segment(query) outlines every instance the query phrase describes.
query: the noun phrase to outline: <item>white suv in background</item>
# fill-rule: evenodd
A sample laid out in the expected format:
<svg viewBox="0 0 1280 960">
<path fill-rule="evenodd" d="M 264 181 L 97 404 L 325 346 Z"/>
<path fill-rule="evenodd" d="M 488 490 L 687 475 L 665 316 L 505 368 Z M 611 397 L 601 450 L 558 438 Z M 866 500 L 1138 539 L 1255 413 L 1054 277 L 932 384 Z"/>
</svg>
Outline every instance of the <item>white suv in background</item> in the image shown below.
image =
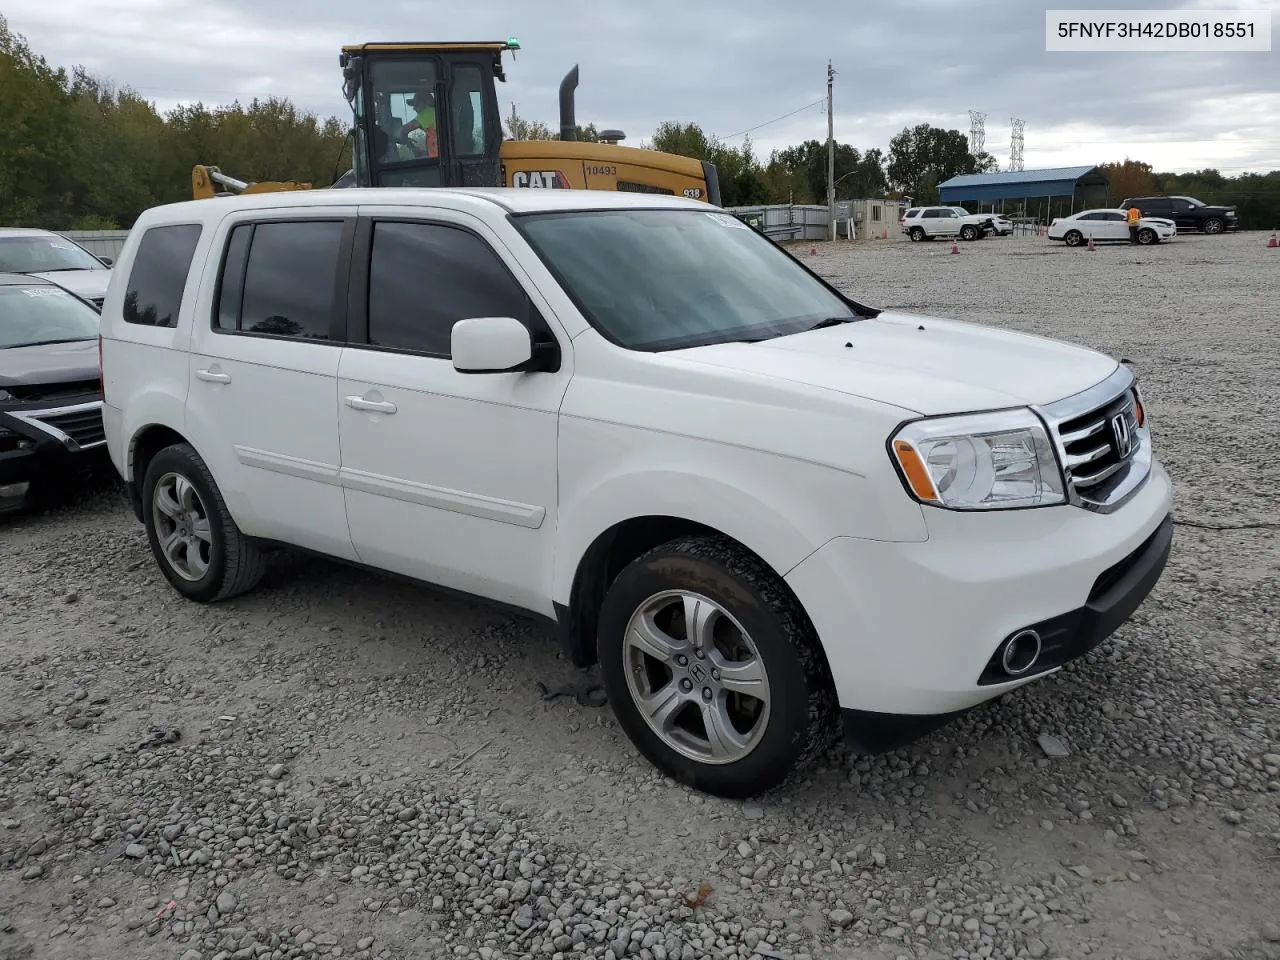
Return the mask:
<svg viewBox="0 0 1280 960">
<path fill-rule="evenodd" d="M 930 240 L 940 237 L 956 237 L 968 241 L 980 239 L 985 236 L 991 216 L 980 214 L 969 215 L 960 208 L 948 206 L 932 206 L 908 209 L 902 219 L 902 231 L 913 241 Z"/>
<path fill-rule="evenodd" d="M 1123 623 L 1158 581 L 1171 545 L 1170 481 L 1155 459 L 1144 404 L 1129 368 L 1088 349 L 998 329 L 872 308 L 851 300 L 742 221 L 688 199 L 597 191 L 378 189 L 321 190 L 187 202 L 145 211 L 123 248 L 101 320 L 107 445 L 164 576 L 193 601 L 225 600 L 256 585 L 270 544 L 292 545 L 521 608 L 552 623 L 574 664 L 599 664 L 618 721 L 645 757 L 677 780 L 718 795 L 743 796 L 777 785 L 840 730 L 860 749 L 889 748 L 1084 654 Z"/>
</svg>

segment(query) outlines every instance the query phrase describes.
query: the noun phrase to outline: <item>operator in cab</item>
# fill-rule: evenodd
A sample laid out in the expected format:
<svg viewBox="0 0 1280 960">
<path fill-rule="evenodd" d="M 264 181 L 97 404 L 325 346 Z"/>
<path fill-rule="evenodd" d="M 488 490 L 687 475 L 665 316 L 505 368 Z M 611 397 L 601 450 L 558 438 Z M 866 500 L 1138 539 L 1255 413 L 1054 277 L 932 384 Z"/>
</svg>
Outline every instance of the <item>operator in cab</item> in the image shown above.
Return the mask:
<svg viewBox="0 0 1280 960">
<path fill-rule="evenodd" d="M 424 135 L 425 156 L 434 158 L 439 156 L 438 136 L 434 94 L 426 90 L 418 90 L 408 102 L 415 114 L 414 118 L 401 126 L 396 140 L 405 140 L 413 130 L 421 130 Z"/>
</svg>

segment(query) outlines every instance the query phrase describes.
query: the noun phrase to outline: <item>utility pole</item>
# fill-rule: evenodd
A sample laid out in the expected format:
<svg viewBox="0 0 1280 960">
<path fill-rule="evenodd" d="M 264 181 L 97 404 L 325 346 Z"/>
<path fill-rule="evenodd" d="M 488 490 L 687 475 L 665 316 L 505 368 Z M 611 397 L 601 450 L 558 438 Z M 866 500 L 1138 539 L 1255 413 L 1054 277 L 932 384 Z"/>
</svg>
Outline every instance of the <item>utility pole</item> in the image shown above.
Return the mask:
<svg viewBox="0 0 1280 960">
<path fill-rule="evenodd" d="M 834 72 L 831 59 L 829 60 L 827 78 L 828 136 L 828 170 L 827 181 L 828 203 L 829 237 L 833 242 L 836 238 L 835 193 L 834 178 L 834 145 L 833 122 L 833 104 L 832 99 Z"/>
</svg>

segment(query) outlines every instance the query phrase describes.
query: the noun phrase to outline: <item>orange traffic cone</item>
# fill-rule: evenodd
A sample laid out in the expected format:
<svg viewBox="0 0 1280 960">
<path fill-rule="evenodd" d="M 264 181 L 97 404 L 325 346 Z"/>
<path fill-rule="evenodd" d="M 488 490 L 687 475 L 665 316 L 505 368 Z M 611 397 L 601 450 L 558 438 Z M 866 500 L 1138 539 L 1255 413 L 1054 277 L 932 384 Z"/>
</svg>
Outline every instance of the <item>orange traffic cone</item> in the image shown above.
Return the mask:
<svg viewBox="0 0 1280 960">
<path fill-rule="evenodd" d="M 1090 252 L 1096 250 L 1094 240 L 1091 235 L 1088 240 L 1087 248 Z"/>
<path fill-rule="evenodd" d="M 816 245 L 811 245 L 810 254 L 810 256 L 816 256 Z"/>
<path fill-rule="evenodd" d="M 883 228 L 882 235 L 881 239 L 887 240 L 888 239 L 888 235 L 887 228 Z"/>
<path fill-rule="evenodd" d="M 1277 238 L 1277 231 L 1274 229 L 1268 240 L 1267 245 L 1268 248 L 1275 248 L 1280 246 L 1280 242 Z"/>
<path fill-rule="evenodd" d="M 960 250 L 957 243 L 954 240 L 950 252 L 952 254 L 959 254 Z"/>
</svg>

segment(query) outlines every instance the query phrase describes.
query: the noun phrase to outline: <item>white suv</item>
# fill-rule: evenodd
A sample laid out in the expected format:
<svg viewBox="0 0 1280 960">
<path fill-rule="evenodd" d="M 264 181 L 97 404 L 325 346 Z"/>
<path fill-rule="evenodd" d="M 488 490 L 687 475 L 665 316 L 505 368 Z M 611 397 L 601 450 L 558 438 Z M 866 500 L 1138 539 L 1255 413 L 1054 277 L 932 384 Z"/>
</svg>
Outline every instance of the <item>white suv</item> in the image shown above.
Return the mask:
<svg viewBox="0 0 1280 960">
<path fill-rule="evenodd" d="M 961 208 L 946 206 L 911 208 L 902 217 L 901 229 L 912 241 L 931 240 L 938 237 L 956 237 L 968 241 L 984 238 L 989 229 L 990 215 L 969 214 Z"/>
<path fill-rule="evenodd" d="M 1148 423 L 1130 370 L 1100 353 L 1022 334 L 871 308 L 849 299 L 741 220 L 684 198 L 578 191 L 372 189 L 248 196 L 174 204 L 144 212 L 124 245 L 102 318 L 107 443 L 162 571 L 178 592 L 199 602 L 227 599 L 258 582 L 266 544 L 292 545 L 515 606 L 552 621 L 573 663 L 599 664 L 617 719 L 645 757 L 678 780 L 716 794 L 745 796 L 778 784 L 840 729 L 860 749 L 890 748 L 1086 652 L 1122 623 L 1158 581 L 1171 544 L 1170 481 L 1153 457 Z"/>
</svg>

